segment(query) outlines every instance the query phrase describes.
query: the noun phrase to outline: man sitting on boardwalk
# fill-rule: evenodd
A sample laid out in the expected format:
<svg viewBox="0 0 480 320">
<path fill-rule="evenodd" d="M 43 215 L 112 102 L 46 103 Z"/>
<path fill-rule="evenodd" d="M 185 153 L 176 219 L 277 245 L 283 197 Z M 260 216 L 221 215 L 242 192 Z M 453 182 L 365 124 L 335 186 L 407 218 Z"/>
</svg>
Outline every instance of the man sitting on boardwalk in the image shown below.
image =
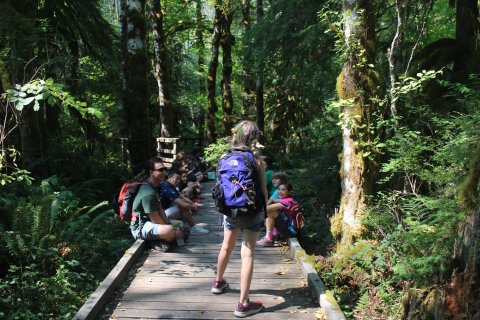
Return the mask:
<svg viewBox="0 0 480 320">
<path fill-rule="evenodd" d="M 176 188 L 180 182 L 181 178 L 179 173 L 175 171 L 168 173 L 167 181 L 161 181 L 161 199 L 162 205 L 165 209 L 165 213 L 169 219 L 181 219 L 190 225 L 192 233 L 201 233 L 205 234 L 210 232 L 208 230 L 195 224 L 192 217 L 192 211 L 198 211 L 198 205 L 182 195 Z"/>
<path fill-rule="evenodd" d="M 164 179 L 167 168 L 164 165 L 161 159 L 154 157 L 147 162 L 146 172 L 148 177 L 147 180 L 148 183 L 141 186 L 136 196 L 132 207 L 135 214 L 132 218 L 131 225 L 130 224 L 132 234 L 136 239 L 139 238 L 145 240 L 163 240 L 168 242 L 172 242 L 179 238 L 183 238 L 183 234 L 181 230 L 176 230 L 172 225 L 168 224 L 168 219 L 161 205 L 160 197 L 156 190 Z"/>
</svg>

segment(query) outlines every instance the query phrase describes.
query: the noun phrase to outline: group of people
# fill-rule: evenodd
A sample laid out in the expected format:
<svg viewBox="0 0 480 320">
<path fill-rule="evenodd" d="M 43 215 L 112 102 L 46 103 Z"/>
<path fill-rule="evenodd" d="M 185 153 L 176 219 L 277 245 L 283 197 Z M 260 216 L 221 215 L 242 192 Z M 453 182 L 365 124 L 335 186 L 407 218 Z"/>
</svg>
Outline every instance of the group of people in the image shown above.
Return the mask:
<svg viewBox="0 0 480 320">
<path fill-rule="evenodd" d="M 141 186 L 133 202 L 132 211 L 136 213 L 130 224 L 131 231 L 134 238 L 139 238 L 150 241 L 164 250 L 168 250 L 171 243 L 185 238 L 191 233 L 208 234 L 209 230 L 197 225 L 194 221 L 193 215 L 198 211 L 200 199 L 201 182 L 203 178 L 203 173 L 192 169 L 183 164 L 183 160 L 188 158 L 181 152 L 171 167 L 167 168 L 159 157 L 150 158 L 146 166 L 146 184 Z M 197 171 L 202 175 L 196 174 Z"/>
<path fill-rule="evenodd" d="M 211 292 L 215 294 L 223 294 L 229 285 L 224 276 L 231 255 L 235 247 L 237 238 L 242 232 L 240 291 L 240 298 L 235 307 L 234 313 L 235 317 L 246 317 L 260 312 L 263 308 L 262 302 L 249 300 L 249 294 L 253 273 L 255 250 L 256 246 L 272 246 L 276 235 L 275 222 L 282 209 L 288 206 L 292 186 L 286 183 L 286 174 L 282 172 L 272 172 L 264 160 L 258 154 L 258 143 L 257 138 L 260 133 L 255 123 L 251 121 L 244 120 L 237 124 L 233 130 L 232 149 L 241 150 L 252 152 L 255 157 L 258 183 L 261 191 L 256 195 L 266 205 L 259 209 L 257 214 L 251 215 L 239 216 L 234 219 L 228 216 L 223 216 L 224 238 L 218 256 L 216 276 L 212 282 Z M 197 197 L 201 188 L 199 171 L 192 170 L 192 162 L 180 155 L 178 161 L 167 174 L 167 169 L 159 158 L 150 159 L 146 168 L 148 185 L 142 185 L 133 204 L 133 211 L 139 213 L 137 218 L 131 224 L 132 233 L 134 237 L 148 240 L 162 240 L 171 242 L 184 237 L 183 228 L 178 228 L 170 221 L 178 219 L 184 220 L 193 232 L 208 233 L 206 229 L 200 227 L 195 224 L 192 216 L 198 209 L 198 205 L 190 197 Z M 259 233 L 264 225 L 266 229 L 266 234 L 262 239 L 258 240 Z M 184 187 L 180 192 L 179 186 Z"/>
</svg>

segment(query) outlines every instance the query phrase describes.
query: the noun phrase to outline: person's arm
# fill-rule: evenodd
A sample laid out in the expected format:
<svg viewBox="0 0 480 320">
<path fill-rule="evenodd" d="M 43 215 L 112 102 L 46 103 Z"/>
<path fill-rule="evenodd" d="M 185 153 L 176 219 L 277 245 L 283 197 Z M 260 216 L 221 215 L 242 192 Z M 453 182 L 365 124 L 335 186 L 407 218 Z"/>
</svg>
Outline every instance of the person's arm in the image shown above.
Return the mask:
<svg viewBox="0 0 480 320">
<path fill-rule="evenodd" d="M 261 186 L 264 197 L 265 199 L 264 201 L 265 205 L 268 201 L 268 192 L 266 187 L 265 170 L 265 164 L 262 160 L 258 159 L 256 160 L 257 164 L 257 169 L 260 179 Z"/>
<path fill-rule="evenodd" d="M 181 194 L 179 198 L 186 202 L 189 206 L 190 204 L 190 209 L 194 211 L 197 211 L 198 209 L 198 204 L 194 203 L 193 201 Z"/>
<path fill-rule="evenodd" d="M 280 203 L 273 203 L 275 204 L 271 204 L 267 206 L 267 213 L 274 212 L 277 210 L 283 209 L 284 207 L 284 205 Z"/>
<path fill-rule="evenodd" d="M 187 203 L 187 202 L 180 197 L 174 200 L 175 204 L 179 206 L 179 207 L 183 209 L 196 210 L 198 209 L 197 205 L 192 202 L 192 204 Z"/>
<path fill-rule="evenodd" d="M 281 199 L 279 198 L 270 198 L 267 203 L 267 205 L 273 204 L 276 203 L 280 203 L 281 201 Z"/>
<path fill-rule="evenodd" d="M 157 211 L 152 212 L 148 213 L 148 215 L 150 219 L 153 223 L 158 224 L 164 225 L 168 223 L 167 222 L 164 218 L 163 219 L 158 211 Z"/>
</svg>

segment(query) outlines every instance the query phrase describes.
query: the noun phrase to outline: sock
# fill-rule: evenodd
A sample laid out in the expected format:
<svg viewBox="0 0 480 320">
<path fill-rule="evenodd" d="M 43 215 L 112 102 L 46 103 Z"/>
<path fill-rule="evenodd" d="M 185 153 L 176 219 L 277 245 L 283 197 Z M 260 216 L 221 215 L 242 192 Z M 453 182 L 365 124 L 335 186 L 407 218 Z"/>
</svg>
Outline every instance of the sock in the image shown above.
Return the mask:
<svg viewBox="0 0 480 320">
<path fill-rule="evenodd" d="M 273 232 L 271 231 L 267 231 L 266 234 L 265 238 L 269 240 L 273 240 Z"/>
<path fill-rule="evenodd" d="M 272 232 L 273 237 L 275 237 L 279 235 L 279 234 L 276 228 L 274 228 Z"/>
</svg>

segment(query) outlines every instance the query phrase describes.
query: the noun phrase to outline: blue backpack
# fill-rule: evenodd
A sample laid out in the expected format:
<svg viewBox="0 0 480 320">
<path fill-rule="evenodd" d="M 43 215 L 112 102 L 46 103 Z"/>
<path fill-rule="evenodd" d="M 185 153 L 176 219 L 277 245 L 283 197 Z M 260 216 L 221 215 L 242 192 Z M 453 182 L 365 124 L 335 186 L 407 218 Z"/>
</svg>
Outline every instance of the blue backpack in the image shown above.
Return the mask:
<svg viewBox="0 0 480 320">
<path fill-rule="evenodd" d="M 232 149 L 221 157 L 218 164 L 216 174 L 216 184 L 212 191 L 212 196 L 215 201 L 215 204 L 218 211 L 225 215 L 235 219 L 239 216 L 251 215 L 256 214 L 262 210 L 264 201 L 257 171 L 256 160 L 252 153 L 248 151 Z"/>
</svg>

